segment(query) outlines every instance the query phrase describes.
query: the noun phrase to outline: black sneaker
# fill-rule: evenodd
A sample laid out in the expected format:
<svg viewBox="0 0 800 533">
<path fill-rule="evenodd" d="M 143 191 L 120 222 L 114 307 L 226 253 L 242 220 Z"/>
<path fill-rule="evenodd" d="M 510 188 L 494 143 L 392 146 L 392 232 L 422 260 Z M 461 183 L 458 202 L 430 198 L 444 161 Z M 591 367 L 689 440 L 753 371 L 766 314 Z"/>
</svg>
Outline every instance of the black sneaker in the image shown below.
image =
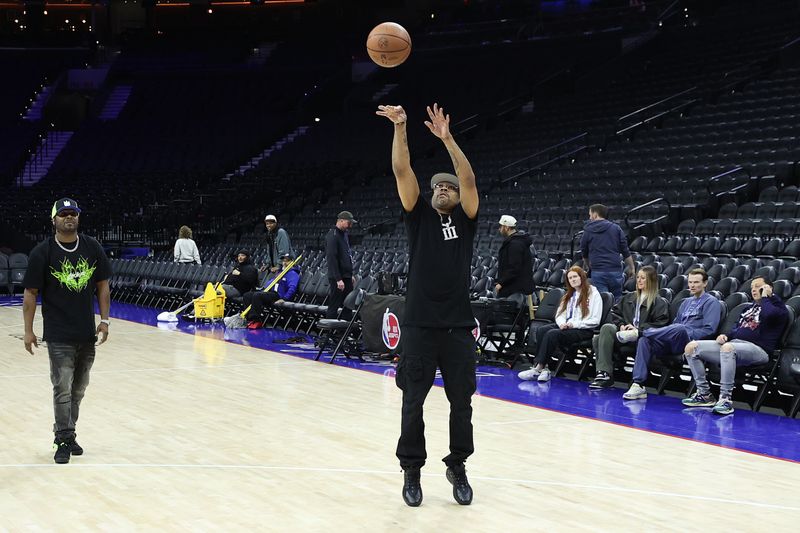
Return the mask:
<svg viewBox="0 0 800 533">
<path fill-rule="evenodd" d="M 69 463 L 71 454 L 71 446 L 69 442 L 64 441 L 57 443 L 53 443 L 56 447 L 56 451 L 54 457 L 54 462 L 60 464 L 64 464 Z"/>
<path fill-rule="evenodd" d="M 453 485 L 453 496 L 457 503 L 461 505 L 468 505 L 472 502 L 473 496 L 473 491 L 468 481 L 464 465 L 460 464 L 447 468 L 446 475 L 447 480 Z"/>
<path fill-rule="evenodd" d="M 409 506 L 416 507 L 421 504 L 423 497 L 420 481 L 420 468 L 408 468 L 404 470 L 404 484 L 402 494 L 405 503 Z"/>
<path fill-rule="evenodd" d="M 78 444 L 75 437 L 74 437 L 69 441 L 70 447 L 71 455 L 78 456 L 83 455 L 84 451 L 82 447 Z"/>
<path fill-rule="evenodd" d="M 613 387 L 614 381 L 612 377 L 607 373 L 601 370 L 596 376 L 593 381 L 589 385 L 589 389 L 597 389 L 608 388 Z"/>
</svg>

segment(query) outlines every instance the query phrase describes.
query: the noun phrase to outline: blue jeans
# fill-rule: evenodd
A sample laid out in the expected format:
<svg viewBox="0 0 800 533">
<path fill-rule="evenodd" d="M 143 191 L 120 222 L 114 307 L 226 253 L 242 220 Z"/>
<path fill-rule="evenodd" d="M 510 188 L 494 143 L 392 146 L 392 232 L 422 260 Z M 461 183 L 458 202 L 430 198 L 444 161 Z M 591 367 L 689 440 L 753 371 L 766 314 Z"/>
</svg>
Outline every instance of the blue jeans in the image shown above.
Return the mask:
<svg viewBox="0 0 800 533">
<path fill-rule="evenodd" d="M 599 292 L 606 292 L 611 293 L 614 297 L 615 302 L 617 302 L 621 299 L 624 282 L 623 272 L 615 271 L 604 272 L 591 270 L 591 283 L 597 288 Z"/>
<path fill-rule="evenodd" d="M 75 434 L 75 426 L 78 419 L 80 405 L 89 382 L 89 374 L 95 358 L 95 345 L 93 341 L 79 343 L 73 342 L 47 342 L 50 365 L 50 375 L 53 388 L 53 398 L 55 421 L 54 427 L 55 441 L 60 442 L 74 438 Z"/>
<path fill-rule="evenodd" d="M 638 340 L 633 373 L 633 382 L 644 385 L 648 377 L 650 364 L 654 357 L 664 357 L 683 353 L 685 347 L 691 340 L 685 327 L 681 324 L 673 324 L 660 328 L 652 328 L 645 330 Z"/>
</svg>

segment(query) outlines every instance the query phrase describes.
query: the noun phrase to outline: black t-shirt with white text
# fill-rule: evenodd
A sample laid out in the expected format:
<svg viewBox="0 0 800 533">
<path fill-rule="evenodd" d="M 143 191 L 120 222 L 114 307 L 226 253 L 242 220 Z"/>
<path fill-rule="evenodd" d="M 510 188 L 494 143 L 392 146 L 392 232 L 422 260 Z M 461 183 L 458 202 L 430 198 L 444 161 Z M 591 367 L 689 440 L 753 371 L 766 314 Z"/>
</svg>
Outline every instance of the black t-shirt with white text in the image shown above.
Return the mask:
<svg viewBox="0 0 800 533">
<path fill-rule="evenodd" d="M 450 215 L 441 215 L 420 195 L 412 211 L 405 213 L 405 222 L 409 244 L 409 267 L 404 325 L 437 328 L 474 327 L 475 323 L 469 299 L 470 271 L 477 221 L 469 218 L 459 203 Z"/>
<path fill-rule="evenodd" d="M 96 329 L 94 319 L 94 298 L 97 282 L 109 279 L 111 272 L 111 267 L 103 249 L 95 239 L 81 234 L 77 249 L 73 252 L 67 252 L 59 247 L 54 238 L 50 237 L 38 245 L 31 251 L 23 284 L 25 288 L 38 289 L 41 297 L 44 323 L 43 340 L 54 342 L 84 342 L 96 340 Z M 76 243 L 63 244 L 66 249 L 72 249 Z"/>
</svg>

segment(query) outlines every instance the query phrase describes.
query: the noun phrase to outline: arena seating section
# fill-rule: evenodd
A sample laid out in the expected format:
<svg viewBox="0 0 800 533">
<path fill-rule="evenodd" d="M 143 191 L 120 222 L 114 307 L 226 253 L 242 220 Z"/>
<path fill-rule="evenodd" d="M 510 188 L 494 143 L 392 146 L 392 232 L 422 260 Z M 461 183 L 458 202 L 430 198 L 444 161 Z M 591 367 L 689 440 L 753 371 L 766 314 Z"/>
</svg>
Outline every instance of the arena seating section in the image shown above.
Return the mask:
<svg viewBox="0 0 800 533">
<path fill-rule="evenodd" d="M 44 181 L 27 190 L 14 189 L 0 200 L 5 224 L 38 239 L 50 231 L 42 214 L 55 195 L 74 195 L 86 205 L 85 228 L 105 241 L 141 240 L 162 247 L 151 259 L 113 259 L 112 297 L 120 301 L 173 309 L 200 293 L 206 282 L 221 279 L 239 248 L 252 250 L 257 265 L 265 261 L 263 215 L 274 213 L 304 256 L 300 292 L 294 303 L 272 308 L 265 324 L 314 334 L 316 320 L 323 316 L 328 289 L 322 243 L 338 212 L 347 208 L 360 220 L 352 238 L 359 288 L 374 293 L 379 272 L 406 273 L 408 260 L 400 207 L 390 166 L 391 126 L 373 113 L 378 103 L 402 103 L 409 114 L 409 136 L 414 168 L 423 186 L 432 173 L 452 168 L 448 155 L 423 126 L 424 106 L 437 101 L 453 116 L 453 129 L 476 171 L 482 198 L 473 267 L 472 297 L 491 297 L 497 269 L 498 216 L 511 213 L 534 238 L 536 297 L 544 309 L 564 283 L 564 271 L 581 258 L 575 246 L 591 203 L 602 202 L 627 230 L 636 265 L 653 265 L 673 313 L 687 293 L 686 272 L 699 265 L 709 272 L 709 291 L 725 303 L 726 313 L 735 317 L 737 306 L 748 301 L 751 278 L 765 276 L 800 318 L 800 97 L 800 13 L 796 3 L 767 0 L 744 21 L 738 2 L 692 24 L 667 23 L 639 48 L 621 55 L 613 34 L 474 46 L 468 37 L 459 53 L 421 52 L 401 70 L 378 72 L 358 83 L 343 79 L 334 57 L 297 69 L 307 50 L 281 45 L 263 67 L 248 66 L 241 50 L 215 51 L 212 67 L 143 47 L 122 54 L 111 79 L 134 86 L 130 101 L 117 121 L 86 120 Z M 800 404 L 800 319 L 788 331 L 783 347 L 766 366 L 737 376 L 749 404 L 782 408 L 794 417 Z M 191 225 L 199 236 L 203 266 L 173 264 L 168 247 L 183 222 Z M 653 385 L 659 390 L 688 391 L 691 376 L 680 363 L 653 370 Z M 580 379 L 590 376 L 591 359 L 584 348 L 571 351 L 559 364 L 560 373 Z M 241 165 L 301 125 L 310 128 L 246 172 L 233 172 Z M 632 359 L 620 359 L 617 381 L 629 378 Z M 2 170 L 12 167 L 14 147 L 0 154 Z M 506 364 L 518 360 L 516 352 L 495 354 Z M 0 135 L 17 138 L 24 129 L 18 124 Z M 0 283 L 11 283 L 0 255 Z M 426 38 L 433 45 L 442 40 L 432 31 Z"/>
</svg>

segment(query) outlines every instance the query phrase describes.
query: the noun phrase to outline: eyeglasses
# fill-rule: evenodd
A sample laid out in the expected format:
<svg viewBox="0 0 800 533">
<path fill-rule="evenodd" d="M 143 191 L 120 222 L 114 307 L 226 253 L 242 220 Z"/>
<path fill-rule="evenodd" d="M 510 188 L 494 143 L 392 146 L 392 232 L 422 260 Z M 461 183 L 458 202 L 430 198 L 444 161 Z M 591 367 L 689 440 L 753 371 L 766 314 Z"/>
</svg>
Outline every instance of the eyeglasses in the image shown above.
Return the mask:
<svg viewBox="0 0 800 533">
<path fill-rule="evenodd" d="M 436 191 L 437 189 L 446 190 L 450 192 L 457 192 L 459 191 L 459 187 L 449 183 L 445 182 L 441 182 L 434 185 L 433 190 Z"/>
</svg>

